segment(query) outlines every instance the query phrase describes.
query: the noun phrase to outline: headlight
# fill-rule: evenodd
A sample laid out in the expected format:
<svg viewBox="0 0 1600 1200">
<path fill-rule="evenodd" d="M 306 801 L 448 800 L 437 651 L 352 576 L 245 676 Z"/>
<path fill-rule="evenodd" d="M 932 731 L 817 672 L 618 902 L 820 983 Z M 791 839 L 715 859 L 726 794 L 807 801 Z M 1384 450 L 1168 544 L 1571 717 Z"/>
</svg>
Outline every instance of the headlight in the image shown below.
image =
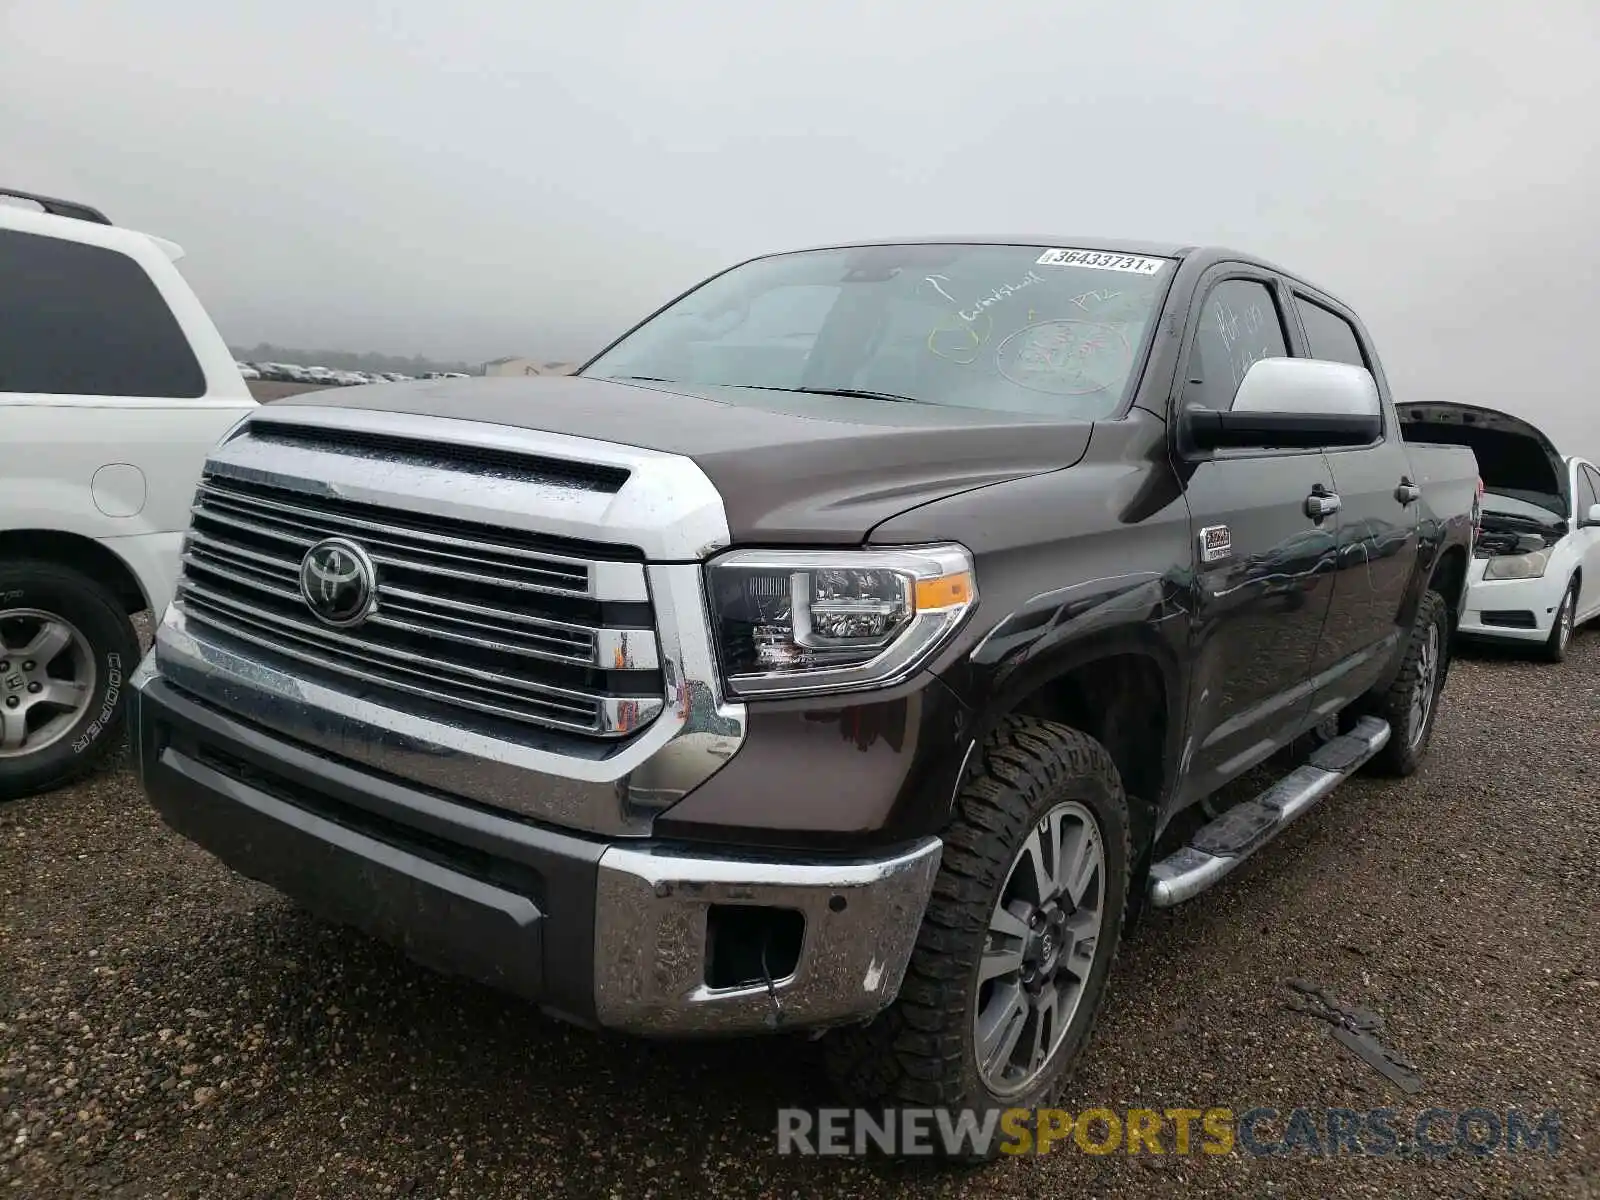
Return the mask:
<svg viewBox="0 0 1600 1200">
<path fill-rule="evenodd" d="M 978 601 L 971 557 L 960 545 L 942 545 L 912 549 L 816 551 L 735 551 L 713 561 L 708 568 L 708 590 L 723 672 L 733 693 L 754 697 L 857 690 L 891 685 L 911 675 L 945 642 Z"/>
<path fill-rule="evenodd" d="M 1552 548 L 1547 548 L 1530 553 L 1495 556 L 1486 561 L 1484 580 L 1503 580 L 1530 579 L 1542 577 L 1546 569 Z"/>
</svg>

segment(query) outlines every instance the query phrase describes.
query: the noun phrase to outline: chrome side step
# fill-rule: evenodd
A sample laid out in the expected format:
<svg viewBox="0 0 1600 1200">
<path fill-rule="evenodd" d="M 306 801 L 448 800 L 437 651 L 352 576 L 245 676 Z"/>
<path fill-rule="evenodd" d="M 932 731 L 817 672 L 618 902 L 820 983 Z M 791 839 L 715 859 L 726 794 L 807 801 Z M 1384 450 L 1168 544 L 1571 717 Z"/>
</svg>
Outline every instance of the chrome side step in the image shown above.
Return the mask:
<svg viewBox="0 0 1600 1200">
<path fill-rule="evenodd" d="M 1185 846 L 1152 866 L 1149 881 L 1149 902 L 1155 908 L 1167 908 L 1188 900 L 1213 886 L 1328 795 L 1387 744 L 1391 733 L 1388 723 L 1376 717 L 1362 717 L 1351 731 L 1323 744 L 1301 765 L 1260 795 L 1229 809 L 1196 832 Z"/>
</svg>

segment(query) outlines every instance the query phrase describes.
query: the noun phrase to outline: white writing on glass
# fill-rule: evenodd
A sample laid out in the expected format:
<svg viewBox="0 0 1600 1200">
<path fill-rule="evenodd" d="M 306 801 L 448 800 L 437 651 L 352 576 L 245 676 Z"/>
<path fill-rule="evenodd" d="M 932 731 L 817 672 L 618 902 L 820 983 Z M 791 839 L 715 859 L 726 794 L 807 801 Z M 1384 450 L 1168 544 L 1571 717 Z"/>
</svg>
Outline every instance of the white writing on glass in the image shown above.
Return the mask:
<svg viewBox="0 0 1600 1200">
<path fill-rule="evenodd" d="M 1004 301 L 1023 289 L 1046 281 L 1031 268 L 1025 277 L 1014 283 L 1002 284 L 974 301 L 970 308 L 961 308 L 957 300 L 942 285 L 951 281 L 944 275 L 925 275 L 924 280 L 945 300 L 956 307 L 956 316 L 969 325 L 975 323 L 985 310 Z"/>
<path fill-rule="evenodd" d="M 1254 363 L 1274 356 L 1263 332 L 1268 330 L 1268 317 L 1259 303 L 1253 303 L 1241 314 L 1219 299 L 1215 310 L 1216 328 L 1222 340 L 1235 388 L 1241 383 L 1245 374 Z"/>
<path fill-rule="evenodd" d="M 1034 284 L 1044 282 L 1043 278 L 1031 269 L 1023 279 L 1014 284 L 1004 284 L 994 289 L 986 296 L 980 298 L 975 302 L 970 310 L 958 310 L 957 314 L 961 319 L 970 323 L 976 321 L 979 314 L 986 309 L 1002 302 L 1017 292 Z"/>
</svg>

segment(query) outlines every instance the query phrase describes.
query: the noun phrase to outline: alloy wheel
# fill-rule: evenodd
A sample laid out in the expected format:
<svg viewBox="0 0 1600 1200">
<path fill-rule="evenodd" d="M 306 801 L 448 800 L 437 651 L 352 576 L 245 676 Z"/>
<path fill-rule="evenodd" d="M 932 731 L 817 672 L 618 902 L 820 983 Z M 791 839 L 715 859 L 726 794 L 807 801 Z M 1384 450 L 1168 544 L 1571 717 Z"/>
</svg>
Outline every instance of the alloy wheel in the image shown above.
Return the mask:
<svg viewBox="0 0 1600 1200">
<path fill-rule="evenodd" d="M 978 1069 L 990 1091 L 999 1096 L 1022 1094 L 1043 1076 L 1054 1060 L 1086 993 L 1104 919 L 1106 880 L 1104 841 L 1097 819 L 1085 805 L 1071 800 L 1054 806 L 1030 831 L 1013 860 L 990 919 L 984 953 L 979 965 L 973 1030 Z"/>
<path fill-rule="evenodd" d="M 85 636 L 72 624 L 57 615 L 34 609 L 0 610 L 0 758 L 18 758 L 45 750 L 74 728 L 92 700 L 97 680 L 96 659 Z"/>
<path fill-rule="evenodd" d="M 1430 622 L 1416 665 L 1415 688 L 1411 701 L 1409 738 L 1411 747 L 1419 745 L 1426 731 L 1428 718 L 1434 702 L 1438 684 L 1440 640 L 1438 624 Z"/>
</svg>

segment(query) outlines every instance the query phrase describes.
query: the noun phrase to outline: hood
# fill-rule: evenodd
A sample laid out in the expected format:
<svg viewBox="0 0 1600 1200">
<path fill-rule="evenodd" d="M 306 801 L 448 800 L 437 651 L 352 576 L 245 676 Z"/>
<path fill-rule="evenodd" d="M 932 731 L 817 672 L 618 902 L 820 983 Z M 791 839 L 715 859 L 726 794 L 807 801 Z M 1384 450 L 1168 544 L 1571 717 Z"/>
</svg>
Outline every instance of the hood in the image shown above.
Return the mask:
<svg viewBox="0 0 1600 1200">
<path fill-rule="evenodd" d="M 319 390 L 277 400 L 272 406 L 340 407 L 445 417 L 616 442 L 691 457 L 723 495 L 731 532 L 737 542 L 822 543 L 862 540 L 875 525 L 906 510 L 969 489 L 1071 466 L 1083 456 L 1093 427 L 1090 422 L 1061 422 L 1030 415 L 755 389 L 636 383 L 578 376 L 454 379 Z"/>
<path fill-rule="evenodd" d="M 1570 509 L 1567 465 L 1558 450 L 1540 429 L 1523 419 L 1501 411 L 1459 403 L 1412 402 L 1396 405 L 1406 441 L 1471 447 L 1477 458 L 1485 491 L 1533 504 L 1564 520 Z"/>
</svg>

